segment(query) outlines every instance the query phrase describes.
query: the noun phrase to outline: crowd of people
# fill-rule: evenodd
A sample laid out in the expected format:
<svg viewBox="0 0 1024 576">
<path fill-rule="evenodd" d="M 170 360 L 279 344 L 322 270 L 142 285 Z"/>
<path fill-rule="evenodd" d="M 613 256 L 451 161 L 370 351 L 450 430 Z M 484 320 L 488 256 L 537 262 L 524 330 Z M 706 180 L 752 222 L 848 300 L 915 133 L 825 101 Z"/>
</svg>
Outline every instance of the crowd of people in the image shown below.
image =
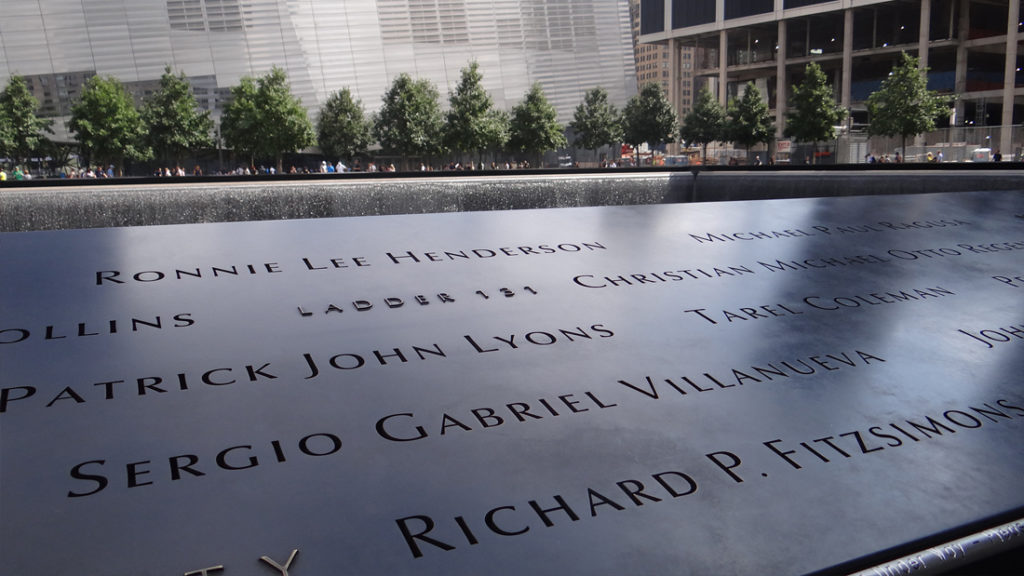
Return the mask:
<svg viewBox="0 0 1024 576">
<path fill-rule="evenodd" d="M 48 177 L 65 178 L 88 178 L 92 179 L 111 178 L 115 177 L 115 171 L 112 164 L 105 169 L 100 166 L 93 167 L 73 168 L 62 170 L 52 175 L 41 174 L 37 176 L 34 176 L 30 170 L 17 166 L 12 168 L 10 172 L 3 168 L 0 168 L 0 181 L 6 181 L 10 179 L 16 181 L 31 180 L 35 177 L 46 178 Z"/>
<path fill-rule="evenodd" d="M 14 168 L 9 176 L 6 170 L 0 167 L 0 182 L 7 181 L 9 177 L 14 180 L 26 180 L 32 178 L 32 174 L 27 171 L 23 171 L 20 166 Z"/>
<path fill-rule="evenodd" d="M 331 162 L 322 159 L 319 164 L 299 165 L 289 165 L 281 174 L 326 174 L 395 172 L 399 170 L 393 161 L 368 159 L 364 161 L 358 158 L 349 165 L 343 161 Z M 523 170 L 532 168 L 529 161 L 480 162 L 470 161 L 464 163 L 452 160 L 447 162 L 437 163 L 414 162 L 407 170 L 423 172 Z M 54 171 L 38 171 L 34 178 L 93 179 L 114 178 L 117 174 L 112 164 L 105 168 L 101 166 L 76 168 L 69 167 Z M 239 165 L 235 167 L 211 171 L 210 176 L 275 175 L 279 172 L 274 166 Z M 167 178 L 205 175 L 201 165 L 196 164 L 190 171 L 180 165 L 158 167 L 150 174 L 155 177 Z M 759 154 L 748 160 L 733 156 L 729 157 L 727 163 L 731 166 L 747 165 L 772 166 L 776 164 L 776 156 Z M 20 181 L 33 179 L 33 172 L 21 166 L 4 168 L 0 166 L 0 182 L 9 180 Z M 899 164 L 907 161 L 898 151 L 892 154 L 877 155 L 870 153 L 863 156 L 866 164 Z M 601 168 L 615 168 L 633 165 L 633 159 L 625 156 L 620 159 L 604 159 L 597 165 Z M 910 161 L 933 163 L 942 163 L 946 161 L 942 149 Z M 1000 162 L 1004 159 L 997 149 L 986 161 Z M 580 168 L 579 161 L 559 166 Z M 1010 156 L 1011 160 L 1024 161 L 1024 151 L 1019 159 Z M 806 157 L 805 164 L 811 164 L 811 157 Z"/>
<path fill-rule="evenodd" d="M 893 163 L 904 163 L 905 159 L 897 150 L 892 157 L 888 154 L 877 157 L 873 154 L 866 154 L 865 159 L 866 163 L 871 164 L 880 163 L 884 164 Z M 934 154 L 929 150 L 925 157 L 926 162 L 931 163 L 941 163 L 945 161 L 943 152 L 940 150 Z"/>
<path fill-rule="evenodd" d="M 285 174 L 322 174 L 399 172 L 394 162 L 368 160 L 365 165 L 358 157 L 350 166 L 340 159 L 335 163 L 322 160 L 318 166 L 298 165 L 291 165 L 281 172 Z M 532 165 L 527 161 L 492 162 L 488 164 L 481 162 L 466 162 L 450 161 L 442 164 L 429 164 L 422 162 L 415 163 L 410 170 L 423 172 L 446 171 L 468 171 L 529 169 Z M 239 165 L 234 168 L 214 172 L 213 175 L 224 176 L 275 175 L 279 172 L 274 166 Z M 202 176 L 203 170 L 198 165 L 189 173 L 179 166 L 172 168 L 157 168 L 152 175 L 158 177 L 182 177 L 187 175 Z"/>
</svg>

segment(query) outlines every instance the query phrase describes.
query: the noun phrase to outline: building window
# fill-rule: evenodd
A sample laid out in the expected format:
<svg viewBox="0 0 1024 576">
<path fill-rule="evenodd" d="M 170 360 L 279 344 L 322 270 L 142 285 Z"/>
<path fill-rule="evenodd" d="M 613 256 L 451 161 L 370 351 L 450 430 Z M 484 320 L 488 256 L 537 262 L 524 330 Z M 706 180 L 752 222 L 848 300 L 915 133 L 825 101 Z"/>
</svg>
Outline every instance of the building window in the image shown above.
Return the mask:
<svg viewBox="0 0 1024 576">
<path fill-rule="evenodd" d="M 24 77 L 28 89 L 39 102 L 38 116 L 48 118 L 68 115 L 72 104 L 80 97 L 80 87 L 89 78 L 96 74 L 93 70 L 52 75 L 37 75 Z M 56 91 L 50 89 L 50 85 L 59 87 Z M 64 86 L 72 86 L 70 90 Z"/>
<path fill-rule="evenodd" d="M 834 0 L 784 0 L 784 9 L 788 9 L 830 2 Z"/>
<path fill-rule="evenodd" d="M 716 0 L 673 0 L 672 5 L 672 25 L 673 29 L 677 29 L 682 28 L 715 22 L 716 13 L 715 15 Z"/>
<path fill-rule="evenodd" d="M 167 0 L 166 5 L 170 26 L 173 30 L 196 31 L 218 31 L 241 30 L 243 26 L 239 0 Z"/>
<path fill-rule="evenodd" d="M 238 0 L 206 0 L 206 10 L 210 31 L 221 31 L 242 30 L 242 20 L 240 8 Z"/>
<path fill-rule="evenodd" d="M 197 31 L 204 31 L 205 29 L 202 7 L 200 0 L 167 0 L 167 10 L 171 28 L 176 30 Z"/>
<path fill-rule="evenodd" d="M 648 34 L 662 32 L 665 30 L 664 14 L 664 0 L 641 0 L 641 8 L 640 12 L 641 18 L 640 34 Z"/>
<path fill-rule="evenodd" d="M 726 0 L 725 7 L 725 19 L 730 19 L 737 18 L 759 14 L 770 13 L 774 8 L 774 0 Z"/>
</svg>

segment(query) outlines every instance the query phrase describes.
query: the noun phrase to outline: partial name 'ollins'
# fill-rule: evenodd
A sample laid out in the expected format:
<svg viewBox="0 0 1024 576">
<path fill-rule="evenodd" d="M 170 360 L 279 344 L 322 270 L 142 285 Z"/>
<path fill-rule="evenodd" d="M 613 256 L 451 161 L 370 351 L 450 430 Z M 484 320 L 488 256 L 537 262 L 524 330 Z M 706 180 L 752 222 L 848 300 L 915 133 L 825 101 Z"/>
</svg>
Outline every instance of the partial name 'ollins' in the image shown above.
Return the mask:
<svg viewBox="0 0 1024 576">
<path fill-rule="evenodd" d="M 57 341 L 75 338 L 156 331 L 168 328 L 185 328 L 193 326 L 196 322 L 191 313 L 178 313 L 168 320 L 161 316 L 142 318 L 131 318 L 126 321 L 114 319 L 95 322 L 81 322 L 64 325 L 51 324 L 39 329 L 20 328 L 0 328 L 0 345 L 21 343 L 30 340 Z"/>
</svg>

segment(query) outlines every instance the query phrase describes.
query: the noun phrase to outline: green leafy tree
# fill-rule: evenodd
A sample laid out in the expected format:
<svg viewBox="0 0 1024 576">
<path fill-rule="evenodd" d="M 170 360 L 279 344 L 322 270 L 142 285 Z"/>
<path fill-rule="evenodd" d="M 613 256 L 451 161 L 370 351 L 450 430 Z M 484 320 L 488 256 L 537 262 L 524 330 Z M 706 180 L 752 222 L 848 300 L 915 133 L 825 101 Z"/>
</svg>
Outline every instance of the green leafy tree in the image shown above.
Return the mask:
<svg viewBox="0 0 1024 576">
<path fill-rule="evenodd" d="M 749 82 L 746 86 L 743 96 L 737 101 L 730 101 L 728 111 L 727 130 L 731 141 L 745 148 L 749 156 L 750 148 L 760 143 L 768 143 L 773 139 L 775 131 L 772 114 L 766 102 L 753 82 Z"/>
<path fill-rule="evenodd" d="M 622 140 L 636 149 L 641 144 L 645 142 L 653 146 L 673 141 L 678 125 L 675 114 L 668 99 L 660 85 L 653 83 L 647 83 L 641 88 L 640 92 L 629 100 L 623 110 L 622 117 Z"/>
<path fill-rule="evenodd" d="M 300 99 L 293 95 L 283 70 L 275 66 L 270 72 L 258 79 L 257 102 L 259 106 L 260 118 L 264 133 L 257 151 L 260 155 L 275 158 L 278 173 L 283 172 L 283 154 L 297 151 L 313 145 L 315 140 L 312 124 Z"/>
<path fill-rule="evenodd" d="M 502 116 L 493 107 L 493 100 L 481 84 L 482 78 L 477 61 L 471 61 L 469 65 L 461 70 L 460 84 L 449 95 L 449 109 L 446 115 L 444 134 L 445 145 L 450 149 L 464 154 L 475 151 L 481 155 L 485 149 L 492 148 L 507 138 L 507 124 Z"/>
<path fill-rule="evenodd" d="M 715 99 L 708 88 L 704 85 L 701 89 L 693 106 L 684 119 L 680 131 L 681 140 L 691 145 L 698 145 L 702 147 L 703 164 L 707 164 L 707 147 L 710 142 L 721 141 L 726 138 L 726 119 L 725 112 Z"/>
<path fill-rule="evenodd" d="M 936 92 L 927 90 L 926 70 L 919 69 L 919 59 L 904 52 L 901 56 L 901 62 L 894 67 L 887 79 L 883 81 L 880 88 L 869 96 L 867 103 L 870 120 L 868 130 L 870 135 L 900 136 L 905 155 L 907 138 L 936 129 L 936 119 L 949 113 L 949 100 Z"/>
<path fill-rule="evenodd" d="M 46 139 L 41 145 L 40 154 L 49 158 L 49 167 L 58 170 L 62 170 L 71 165 L 72 155 L 76 152 L 77 148 L 75 144 L 63 142 L 56 142 L 51 139 Z"/>
<path fill-rule="evenodd" d="M 283 154 L 298 151 L 315 143 L 312 125 L 300 100 L 292 94 L 284 71 L 276 66 L 260 78 L 243 77 L 239 85 L 231 88 L 232 99 L 223 112 L 221 130 L 227 144 L 236 150 L 250 155 L 250 161 L 256 157 L 274 158 L 278 173 L 283 170 Z"/>
<path fill-rule="evenodd" d="M 576 135 L 574 144 L 588 150 L 596 150 L 604 146 L 613 146 L 619 143 L 622 136 L 622 119 L 618 110 L 608 99 L 608 93 L 604 88 L 596 87 L 587 92 L 582 103 L 577 106 L 574 113 L 574 118 L 570 125 L 574 130 Z"/>
<path fill-rule="evenodd" d="M 14 135 L 12 122 L 8 118 L 2 109 L 0 109 L 0 156 L 8 157 L 14 155 L 10 152 L 13 148 L 13 143 Z"/>
<path fill-rule="evenodd" d="M 351 160 L 355 156 L 366 151 L 371 143 L 372 123 L 366 115 L 360 100 L 354 98 L 349 89 L 345 88 L 331 95 L 321 109 L 317 123 L 317 140 L 320 148 L 327 156 Z"/>
<path fill-rule="evenodd" d="M 383 104 L 376 117 L 374 124 L 374 132 L 385 153 L 401 155 L 402 159 L 403 169 L 407 168 L 408 156 L 429 156 L 438 152 L 441 144 L 444 124 L 439 103 L 439 94 L 435 86 L 427 79 L 413 80 L 408 74 L 402 73 L 394 79 L 389 89 L 382 98 Z"/>
<path fill-rule="evenodd" d="M 174 75 L 170 66 L 167 66 L 160 80 L 160 88 L 145 101 L 142 111 L 142 118 L 146 129 L 145 140 L 159 159 L 179 165 L 185 153 L 194 153 L 199 150 L 213 146 L 211 135 L 213 124 L 209 111 L 200 110 L 190 85 L 184 74 Z"/>
<path fill-rule="evenodd" d="M 116 166 L 117 175 L 123 175 L 125 160 L 147 160 L 152 154 L 144 142 L 144 125 L 140 114 L 136 108 L 132 97 L 117 78 L 94 76 L 87 83 L 78 101 L 72 107 L 69 128 L 73 131 L 83 153 L 92 161 Z"/>
<path fill-rule="evenodd" d="M 784 134 L 801 142 L 810 142 L 816 144 L 821 141 L 835 139 L 835 126 L 839 125 L 846 117 L 847 111 L 836 103 L 832 87 L 828 83 L 826 76 L 817 63 L 811 62 L 805 68 L 805 76 L 801 83 L 792 87 L 791 105 L 788 113 Z"/>
<path fill-rule="evenodd" d="M 553 105 L 548 102 L 542 88 L 539 83 L 534 83 L 522 101 L 513 108 L 510 124 L 509 146 L 514 150 L 531 155 L 535 161 L 535 166 L 539 166 L 541 157 L 545 152 L 565 147 L 567 143 L 562 125 L 557 122 L 557 113 Z"/>
<path fill-rule="evenodd" d="M 489 126 L 487 132 L 488 138 L 486 148 L 496 155 L 505 148 L 510 139 L 511 133 L 511 118 L 508 112 L 501 110 L 492 110 L 488 116 Z"/>
<path fill-rule="evenodd" d="M 0 154 L 14 158 L 23 163 L 32 153 L 41 149 L 47 140 L 43 133 L 52 133 L 52 120 L 37 117 L 39 103 L 28 89 L 24 78 L 12 74 L 7 85 L 0 94 Z"/>
<path fill-rule="evenodd" d="M 239 84 L 231 88 L 229 102 L 222 111 L 220 130 L 227 146 L 231 148 L 238 154 L 246 156 L 250 165 L 254 164 L 254 160 L 258 149 L 261 130 L 257 97 L 258 87 L 255 79 L 249 76 L 241 77 Z"/>
</svg>

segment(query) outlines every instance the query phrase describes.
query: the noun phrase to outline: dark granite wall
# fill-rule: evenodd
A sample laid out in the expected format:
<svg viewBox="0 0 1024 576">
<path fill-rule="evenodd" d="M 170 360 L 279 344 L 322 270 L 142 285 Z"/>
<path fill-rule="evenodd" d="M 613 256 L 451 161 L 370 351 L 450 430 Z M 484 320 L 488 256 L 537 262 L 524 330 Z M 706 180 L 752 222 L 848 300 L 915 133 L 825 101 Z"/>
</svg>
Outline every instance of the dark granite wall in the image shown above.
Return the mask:
<svg viewBox="0 0 1024 576">
<path fill-rule="evenodd" d="M 236 221 L 585 206 L 722 201 L 782 198 L 995 190 L 1024 190 L 1024 171 L 1002 170 L 895 170 L 873 171 L 833 170 L 777 171 L 566 171 L 527 173 L 451 174 L 412 177 L 350 176 L 290 180 L 279 177 L 259 179 L 209 178 L 201 180 L 185 179 L 170 184 L 163 180 L 137 180 L 97 186 L 85 181 L 37 182 L 0 186 L 0 231 L 18 231 Z"/>
</svg>

